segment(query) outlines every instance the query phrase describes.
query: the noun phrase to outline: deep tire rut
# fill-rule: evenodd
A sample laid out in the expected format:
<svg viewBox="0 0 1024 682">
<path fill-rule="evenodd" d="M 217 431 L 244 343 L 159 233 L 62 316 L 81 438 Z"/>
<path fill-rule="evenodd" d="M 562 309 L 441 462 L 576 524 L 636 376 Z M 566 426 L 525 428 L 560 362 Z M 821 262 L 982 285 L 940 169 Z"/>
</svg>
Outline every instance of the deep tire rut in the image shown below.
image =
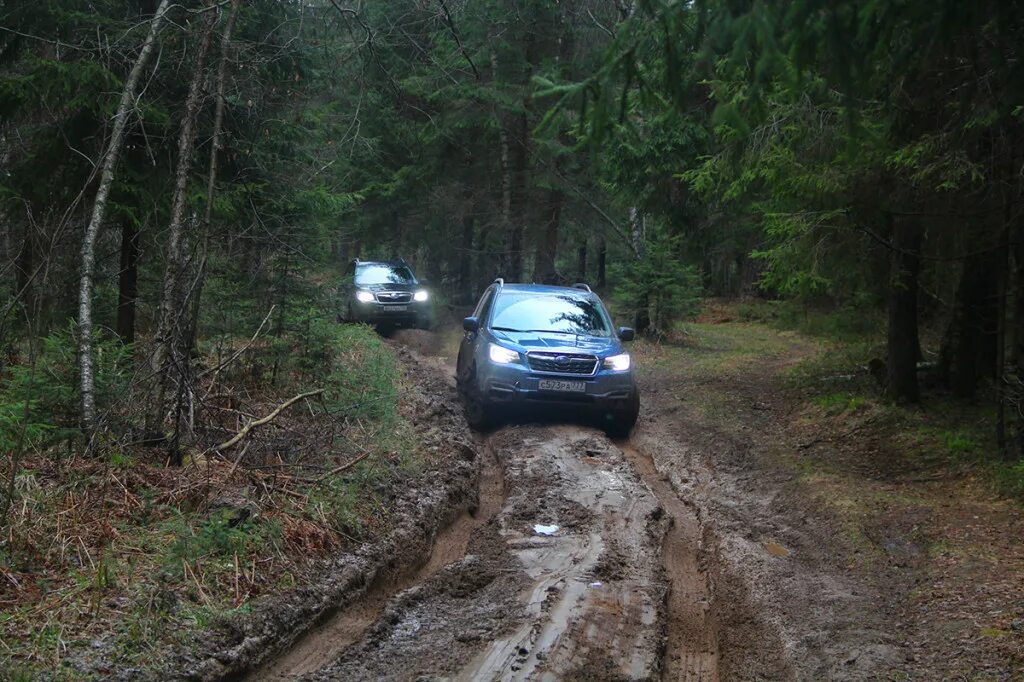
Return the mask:
<svg viewBox="0 0 1024 682">
<path fill-rule="evenodd" d="M 461 517 L 439 535 L 431 557 L 420 570 L 400 580 L 374 586 L 364 598 L 304 637 L 293 649 L 252 678 L 262 680 L 456 679 L 461 680 L 650 680 L 662 678 L 665 668 L 705 672 L 670 678 L 699 681 L 715 679 L 707 658 L 676 664 L 664 659 L 666 630 L 674 633 L 672 598 L 661 558 L 663 548 L 673 548 L 672 511 L 666 509 L 641 477 L 642 469 L 598 431 L 574 426 L 523 426 L 503 429 L 489 437 L 483 451 L 478 509 Z"/>
<path fill-rule="evenodd" d="M 450 564 L 464 558 L 472 534 L 481 526 L 490 521 L 501 508 L 504 488 L 501 472 L 492 449 L 486 445 L 482 449 L 483 457 L 480 474 L 478 501 L 475 509 L 465 511 L 438 534 L 426 563 L 418 569 L 392 579 L 380 580 L 359 600 L 300 638 L 292 648 L 263 668 L 252 673 L 247 679 L 257 682 L 275 682 L 300 679 L 327 666 L 351 646 L 365 636 L 370 627 L 379 619 L 383 610 L 396 595 L 427 580 Z"/>
<path fill-rule="evenodd" d="M 666 534 L 662 550 L 662 564 L 671 584 L 668 596 L 667 637 L 662 679 L 683 682 L 715 682 L 718 678 L 718 657 L 717 624 L 714 617 L 712 596 L 707 577 L 699 563 L 701 528 L 696 511 L 681 500 L 666 478 L 657 468 L 653 459 L 627 442 L 617 442 L 618 446 L 664 507 L 671 519 L 671 526 Z"/>
</svg>

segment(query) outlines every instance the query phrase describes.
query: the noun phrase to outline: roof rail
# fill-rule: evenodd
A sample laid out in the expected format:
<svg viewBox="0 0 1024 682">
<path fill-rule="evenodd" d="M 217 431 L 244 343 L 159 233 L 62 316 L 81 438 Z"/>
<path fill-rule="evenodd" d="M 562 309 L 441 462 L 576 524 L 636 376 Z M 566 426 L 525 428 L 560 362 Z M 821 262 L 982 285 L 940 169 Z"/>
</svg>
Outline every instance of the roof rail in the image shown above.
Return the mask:
<svg viewBox="0 0 1024 682">
<path fill-rule="evenodd" d="M 585 283 L 580 283 L 573 284 L 573 288 L 580 289 L 588 292 L 592 292 L 591 288 Z"/>
<path fill-rule="evenodd" d="M 497 284 L 500 287 L 504 286 L 504 279 L 500 277 L 499 277 L 494 280 L 493 284 Z"/>
</svg>

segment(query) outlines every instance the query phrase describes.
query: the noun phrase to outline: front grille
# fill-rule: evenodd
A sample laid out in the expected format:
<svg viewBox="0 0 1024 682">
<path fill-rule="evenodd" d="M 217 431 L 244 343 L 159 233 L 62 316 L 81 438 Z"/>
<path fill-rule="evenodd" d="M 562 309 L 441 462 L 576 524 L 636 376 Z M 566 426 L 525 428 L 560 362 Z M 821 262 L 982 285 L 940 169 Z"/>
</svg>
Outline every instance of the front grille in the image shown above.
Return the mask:
<svg viewBox="0 0 1024 682">
<path fill-rule="evenodd" d="M 376 292 L 376 300 L 381 303 L 406 303 L 412 300 L 412 294 L 408 292 Z"/>
<path fill-rule="evenodd" d="M 527 353 L 527 358 L 530 368 L 535 371 L 551 373 L 585 375 L 589 375 L 594 373 L 598 361 L 595 356 L 587 354 L 569 354 L 545 352 L 531 352 Z"/>
</svg>

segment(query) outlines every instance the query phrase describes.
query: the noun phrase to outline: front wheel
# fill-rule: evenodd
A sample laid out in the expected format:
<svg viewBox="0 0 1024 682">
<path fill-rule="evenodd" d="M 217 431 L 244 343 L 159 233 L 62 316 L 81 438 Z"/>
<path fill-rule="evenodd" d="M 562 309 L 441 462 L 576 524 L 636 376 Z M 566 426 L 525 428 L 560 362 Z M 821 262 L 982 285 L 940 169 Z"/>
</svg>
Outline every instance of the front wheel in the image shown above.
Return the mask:
<svg viewBox="0 0 1024 682">
<path fill-rule="evenodd" d="M 459 391 L 463 408 L 464 415 L 469 426 L 476 431 L 483 431 L 493 426 L 495 416 L 493 407 L 480 394 L 477 384 L 474 368 L 466 378 L 460 382 Z"/>
<path fill-rule="evenodd" d="M 638 418 L 640 405 L 638 389 L 634 388 L 623 406 L 617 409 L 609 415 L 605 427 L 605 431 L 609 437 L 617 439 L 628 438 Z"/>
</svg>

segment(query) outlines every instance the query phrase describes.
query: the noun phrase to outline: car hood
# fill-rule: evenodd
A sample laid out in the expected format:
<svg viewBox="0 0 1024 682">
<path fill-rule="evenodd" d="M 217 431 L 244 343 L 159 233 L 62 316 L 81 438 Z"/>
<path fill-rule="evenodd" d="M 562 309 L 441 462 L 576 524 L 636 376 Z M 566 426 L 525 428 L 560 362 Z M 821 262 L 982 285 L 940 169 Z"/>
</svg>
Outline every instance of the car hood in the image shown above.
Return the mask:
<svg viewBox="0 0 1024 682">
<path fill-rule="evenodd" d="M 389 283 L 383 284 L 357 284 L 355 285 L 357 289 L 375 292 L 382 291 L 391 291 L 412 292 L 422 288 L 422 285 L 416 284 Z"/>
<path fill-rule="evenodd" d="M 620 347 L 620 341 L 616 338 L 577 336 L 570 334 L 561 334 L 530 332 L 516 332 L 491 330 L 493 335 L 499 341 L 518 346 L 524 351 L 535 350 L 564 350 L 570 352 L 588 352 L 601 355 L 614 351 Z"/>
</svg>

